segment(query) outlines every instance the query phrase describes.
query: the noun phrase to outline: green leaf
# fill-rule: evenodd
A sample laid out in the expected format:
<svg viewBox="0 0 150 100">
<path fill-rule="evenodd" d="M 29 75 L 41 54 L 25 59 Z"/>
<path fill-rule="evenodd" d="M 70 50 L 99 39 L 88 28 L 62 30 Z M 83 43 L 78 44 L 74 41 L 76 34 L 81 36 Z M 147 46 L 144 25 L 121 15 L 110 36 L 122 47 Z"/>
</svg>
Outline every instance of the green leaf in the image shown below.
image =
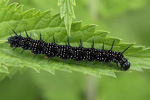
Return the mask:
<svg viewBox="0 0 150 100">
<path fill-rule="evenodd" d="M 4 65 L 1 63 L 0 68 L 0 73 L 9 73 L 8 70 L 8 68 Z"/>
<path fill-rule="evenodd" d="M 58 0 L 58 6 L 60 6 L 60 12 L 61 18 L 64 18 L 64 21 L 67 32 L 70 37 L 71 26 L 72 20 L 72 18 L 76 18 L 75 17 L 73 6 L 75 6 L 76 5 L 75 0 Z"/>
<path fill-rule="evenodd" d="M 14 3 L 7 6 L 7 0 L 1 0 L 0 5 L 0 37 L 0 41 L 3 41 L 0 44 L 0 65 L 3 67 L 0 67 L 0 80 L 1 80 L 7 76 L 12 77 L 15 73 L 19 71 L 22 72 L 24 68 L 25 69 L 27 68 L 31 68 L 37 72 L 41 70 L 47 71 L 53 74 L 55 74 L 55 70 L 65 71 L 69 72 L 76 71 L 87 74 L 90 74 L 95 76 L 100 77 L 101 74 L 116 77 L 115 72 L 123 72 L 113 63 L 112 62 L 111 67 L 104 63 L 102 68 L 100 62 L 94 61 L 90 67 L 89 65 L 91 64 L 87 61 L 83 61 L 78 65 L 75 64 L 77 63 L 73 60 L 68 60 L 64 65 L 63 62 L 59 61 L 59 58 L 53 58 L 48 64 L 48 59 L 44 59 L 44 55 L 38 55 L 33 61 L 32 59 L 33 55 L 29 53 L 31 52 L 29 51 L 25 51 L 21 56 L 20 53 L 23 50 L 20 48 L 16 48 L 18 49 L 12 50 L 12 49 L 8 43 L 5 43 L 8 37 L 10 37 L 9 33 L 13 34 L 12 29 L 14 29 L 19 35 L 20 31 L 24 37 L 25 35 L 24 29 L 25 30 L 35 39 L 39 39 L 40 33 L 41 32 L 44 37 L 44 41 L 48 42 L 52 42 L 53 38 L 53 34 L 56 38 L 58 44 L 64 44 L 67 40 L 67 36 L 64 21 L 61 19 L 59 14 L 52 15 L 50 11 L 46 11 L 41 13 L 40 11 L 36 12 L 34 12 L 34 8 L 24 12 L 22 10 L 22 6 L 17 6 L 16 7 L 17 3 Z M 120 39 L 119 38 L 109 37 L 107 36 L 108 32 L 100 30 L 96 30 L 96 25 L 87 25 L 83 26 L 82 27 L 81 22 L 73 22 L 75 23 L 72 23 L 71 31 L 72 29 L 72 34 L 70 38 L 71 44 L 73 46 L 77 46 L 79 45 L 79 41 L 81 38 L 83 42 L 83 46 L 86 47 L 90 48 L 93 40 L 95 41 L 95 48 L 100 49 L 102 46 L 103 41 L 105 44 L 105 50 L 109 50 L 112 44 L 112 41 L 115 40 L 115 42 L 113 50 L 120 52 L 122 51 L 130 45 L 134 45 L 132 44 L 124 43 L 120 43 Z M 130 72 L 131 70 L 135 70 L 142 71 L 142 68 L 150 69 L 150 48 L 146 48 L 142 46 L 132 46 L 128 51 L 124 53 L 126 57 L 131 64 L 131 68 L 126 72 Z"/>
</svg>

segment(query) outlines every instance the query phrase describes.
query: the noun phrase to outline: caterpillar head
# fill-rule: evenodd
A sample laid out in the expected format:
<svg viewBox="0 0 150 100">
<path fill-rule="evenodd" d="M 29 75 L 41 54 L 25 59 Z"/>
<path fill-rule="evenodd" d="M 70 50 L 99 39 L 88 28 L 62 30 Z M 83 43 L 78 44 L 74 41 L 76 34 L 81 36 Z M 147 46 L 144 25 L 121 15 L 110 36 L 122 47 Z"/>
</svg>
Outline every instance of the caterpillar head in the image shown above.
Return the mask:
<svg viewBox="0 0 150 100">
<path fill-rule="evenodd" d="M 130 67 L 130 62 L 127 62 L 129 61 L 125 58 L 123 58 L 120 64 L 122 69 L 125 71 L 129 69 Z"/>
</svg>

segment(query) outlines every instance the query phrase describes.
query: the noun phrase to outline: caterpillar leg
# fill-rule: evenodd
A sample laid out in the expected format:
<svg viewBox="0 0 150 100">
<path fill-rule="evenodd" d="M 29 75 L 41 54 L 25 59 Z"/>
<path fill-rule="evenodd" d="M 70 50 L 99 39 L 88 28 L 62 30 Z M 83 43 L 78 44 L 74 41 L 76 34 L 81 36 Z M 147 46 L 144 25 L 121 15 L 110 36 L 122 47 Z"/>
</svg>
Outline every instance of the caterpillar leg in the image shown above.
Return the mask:
<svg viewBox="0 0 150 100">
<path fill-rule="evenodd" d="M 90 63 L 89 67 L 91 67 L 92 63 L 92 61 L 90 61 Z"/>
<path fill-rule="evenodd" d="M 103 62 L 101 60 L 101 67 L 103 67 Z"/>
<path fill-rule="evenodd" d="M 23 53 L 25 49 L 23 49 L 20 54 L 22 54 Z"/>
<path fill-rule="evenodd" d="M 17 47 L 16 46 L 11 50 L 15 50 Z"/>
<path fill-rule="evenodd" d="M 63 64 L 66 62 L 66 59 L 64 59 Z"/>
<path fill-rule="evenodd" d="M 49 62 L 51 58 L 50 56 L 48 62 Z"/>
<path fill-rule="evenodd" d="M 33 60 L 37 55 L 38 54 L 35 54 L 32 59 Z"/>
</svg>

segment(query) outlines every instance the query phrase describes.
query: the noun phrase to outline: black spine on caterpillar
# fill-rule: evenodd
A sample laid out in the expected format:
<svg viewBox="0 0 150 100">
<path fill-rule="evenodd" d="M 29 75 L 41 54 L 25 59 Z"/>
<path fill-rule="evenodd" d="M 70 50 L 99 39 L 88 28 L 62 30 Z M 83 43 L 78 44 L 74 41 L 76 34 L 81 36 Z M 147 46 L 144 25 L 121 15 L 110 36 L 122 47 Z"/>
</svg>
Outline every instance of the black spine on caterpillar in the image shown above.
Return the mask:
<svg viewBox="0 0 150 100">
<path fill-rule="evenodd" d="M 40 38 L 39 40 L 35 40 L 28 36 L 27 32 L 25 30 L 26 36 L 27 37 L 22 37 L 21 34 L 21 32 L 19 36 L 13 29 L 13 31 L 15 35 L 16 36 L 12 36 L 10 33 L 11 37 L 8 38 L 8 43 L 10 43 L 10 46 L 15 48 L 12 49 L 14 49 L 18 47 L 22 47 L 23 49 L 21 53 L 21 55 L 24 51 L 25 50 L 31 50 L 31 52 L 35 54 L 33 58 L 34 58 L 39 54 L 43 54 L 49 58 L 48 62 L 50 59 L 54 57 L 58 57 L 62 59 L 64 59 L 64 63 L 67 59 L 73 59 L 78 62 L 77 63 L 78 65 L 80 61 L 85 60 L 90 61 L 90 65 L 92 61 L 97 61 L 101 62 L 101 66 L 103 62 L 108 62 L 106 63 L 110 64 L 110 62 L 114 62 L 118 67 L 118 63 L 120 63 L 121 69 L 125 70 L 125 71 L 129 69 L 130 68 L 130 64 L 127 59 L 123 56 L 123 54 L 130 46 L 126 48 L 123 52 L 117 52 L 112 50 L 115 41 L 113 41 L 112 45 L 110 49 L 111 50 L 104 50 L 104 42 L 102 48 L 103 49 L 95 49 L 94 46 L 94 40 L 91 48 L 84 48 L 81 39 L 80 42 L 79 47 L 72 47 L 70 44 L 69 37 L 68 40 L 68 44 L 64 45 L 61 45 L 57 44 L 53 35 L 53 42 L 51 43 L 47 43 L 43 41 L 41 34 L 40 33 Z"/>
<path fill-rule="evenodd" d="M 10 34 L 11 37 L 8 38 L 8 43 L 10 43 L 10 46 L 15 48 L 13 48 L 14 51 L 17 47 L 21 47 L 21 43 L 20 42 L 25 38 L 20 35 L 22 34 L 18 35 L 13 29 L 13 31 L 15 35 L 16 36 L 13 36 Z"/>
</svg>

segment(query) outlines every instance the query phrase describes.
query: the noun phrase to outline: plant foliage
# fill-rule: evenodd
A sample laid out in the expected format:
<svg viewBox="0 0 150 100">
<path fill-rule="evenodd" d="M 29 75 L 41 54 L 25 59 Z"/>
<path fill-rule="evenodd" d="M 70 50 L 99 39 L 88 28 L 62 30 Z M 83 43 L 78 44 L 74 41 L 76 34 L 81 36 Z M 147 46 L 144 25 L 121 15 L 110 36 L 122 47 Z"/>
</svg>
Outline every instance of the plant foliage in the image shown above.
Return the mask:
<svg viewBox="0 0 150 100">
<path fill-rule="evenodd" d="M 61 18 L 64 18 L 64 21 L 67 32 L 69 36 L 71 35 L 70 32 L 71 28 L 72 18 L 76 18 L 75 17 L 73 6 L 75 6 L 76 5 L 75 0 L 58 0 L 58 6 L 60 6 L 60 12 Z"/>
<path fill-rule="evenodd" d="M 103 64 L 103 66 L 101 66 L 100 62 L 93 62 L 91 66 L 88 66 L 91 64 L 87 61 L 83 61 L 78 65 L 76 65 L 76 62 L 72 60 L 68 60 L 64 65 L 63 62 L 59 61 L 59 58 L 53 58 L 48 64 L 48 60 L 43 58 L 45 57 L 42 55 L 37 56 L 34 60 L 31 60 L 33 56 L 28 50 L 21 55 L 20 56 L 21 48 L 17 48 L 17 49 L 13 51 L 9 44 L 5 43 L 8 37 L 10 37 L 9 33 L 13 35 L 12 29 L 13 29 L 18 33 L 22 32 L 22 35 L 25 36 L 25 34 L 24 30 L 31 34 L 32 38 L 37 39 L 39 39 L 40 33 L 41 32 L 44 37 L 44 41 L 48 42 L 52 42 L 53 34 L 56 38 L 58 44 L 64 44 L 67 40 L 67 35 L 64 22 L 63 19 L 60 18 L 60 14 L 51 15 L 51 11 L 39 12 L 41 11 L 35 12 L 34 13 L 34 9 L 31 9 L 27 11 L 23 12 L 23 8 L 21 4 L 19 7 L 17 3 L 13 3 L 7 6 L 8 0 L 1 0 L 0 3 L 0 58 L 0 80 L 8 76 L 8 77 L 12 77 L 16 72 L 21 71 L 22 71 L 27 68 L 31 68 L 38 72 L 41 70 L 47 71 L 53 74 L 55 74 L 55 70 L 67 71 L 69 72 L 76 71 L 84 73 L 93 75 L 98 77 L 102 74 L 110 76 L 115 77 L 115 72 L 121 72 L 120 68 L 116 67 L 116 65 L 112 63 L 110 68 L 107 64 Z M 82 39 L 84 48 L 85 47 L 91 47 L 92 42 L 94 39 L 95 43 L 95 48 L 100 49 L 102 46 L 103 41 L 105 44 L 105 48 L 106 50 L 110 49 L 113 40 L 115 40 L 115 42 L 113 50 L 118 51 L 122 51 L 131 44 L 124 43 L 120 43 L 120 39 L 119 38 L 109 37 L 107 36 L 108 32 L 100 30 L 96 30 L 96 25 L 87 25 L 83 26 L 82 27 L 81 22 L 73 22 L 72 25 L 71 30 L 72 34 L 70 38 L 71 44 L 73 46 L 78 46 L 79 44 L 79 40 Z M 128 72 L 132 70 L 136 70 L 141 71 L 143 67 L 144 68 L 149 69 L 150 67 L 150 48 L 146 48 L 142 46 L 133 46 L 125 53 L 125 57 L 128 58 L 129 62 L 131 62 L 131 67 L 129 71 Z"/>
</svg>

